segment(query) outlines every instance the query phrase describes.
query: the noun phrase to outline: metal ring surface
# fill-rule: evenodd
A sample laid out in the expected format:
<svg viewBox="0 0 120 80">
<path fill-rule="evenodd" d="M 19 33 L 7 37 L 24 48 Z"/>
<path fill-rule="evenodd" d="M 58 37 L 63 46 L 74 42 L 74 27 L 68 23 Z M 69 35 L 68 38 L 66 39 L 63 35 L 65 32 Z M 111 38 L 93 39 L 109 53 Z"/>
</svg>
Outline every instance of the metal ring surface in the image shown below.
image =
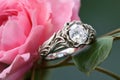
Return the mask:
<svg viewBox="0 0 120 80">
<path fill-rule="evenodd" d="M 84 45 L 86 45 L 92 43 L 95 39 L 95 33 L 96 33 L 94 29 L 90 25 L 82 23 L 81 21 L 72 21 L 70 22 L 65 24 L 63 28 L 64 29 L 59 30 L 58 32 L 53 34 L 48 40 L 43 43 L 43 45 L 39 48 L 39 52 L 41 56 L 47 60 L 54 60 L 54 59 L 63 57 L 73 53 L 74 49 L 73 50 L 71 49 L 73 51 L 68 51 L 66 50 L 66 53 L 65 50 L 63 51 L 61 50 L 65 49 L 69 48 L 67 49 L 70 50 L 70 48 L 78 48 Z"/>
</svg>

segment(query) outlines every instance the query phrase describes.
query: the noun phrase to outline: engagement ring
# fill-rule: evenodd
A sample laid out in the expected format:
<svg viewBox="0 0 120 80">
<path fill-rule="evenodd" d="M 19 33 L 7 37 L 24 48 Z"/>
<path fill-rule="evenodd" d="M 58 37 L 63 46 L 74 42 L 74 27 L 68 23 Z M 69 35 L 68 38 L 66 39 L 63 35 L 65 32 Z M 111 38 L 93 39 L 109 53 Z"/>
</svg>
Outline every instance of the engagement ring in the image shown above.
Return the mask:
<svg viewBox="0 0 120 80">
<path fill-rule="evenodd" d="M 52 60 L 63 57 L 69 55 L 73 54 L 76 48 L 79 48 L 84 46 L 90 44 L 95 41 L 95 33 L 96 33 L 94 29 L 90 25 L 82 23 L 81 21 L 72 21 L 67 23 L 62 27 L 64 28 L 58 31 L 58 32 L 53 34 L 48 40 L 43 43 L 43 44 L 39 49 L 39 53 L 42 57 L 43 58 L 46 60 Z"/>
</svg>

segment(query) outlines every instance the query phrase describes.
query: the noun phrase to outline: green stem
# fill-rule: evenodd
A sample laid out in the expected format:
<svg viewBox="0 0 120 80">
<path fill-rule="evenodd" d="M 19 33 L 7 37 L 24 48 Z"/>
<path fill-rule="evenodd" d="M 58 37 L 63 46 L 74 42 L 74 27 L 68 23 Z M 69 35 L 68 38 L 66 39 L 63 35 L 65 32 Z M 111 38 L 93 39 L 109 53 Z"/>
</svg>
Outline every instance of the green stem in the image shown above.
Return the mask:
<svg viewBox="0 0 120 80">
<path fill-rule="evenodd" d="M 104 35 L 102 36 L 109 36 L 120 32 L 120 28 L 119 28 L 117 29 L 116 29 L 108 33 L 107 33 Z"/>
<path fill-rule="evenodd" d="M 105 74 L 109 75 L 111 77 L 115 78 L 116 80 L 120 80 L 120 76 L 112 72 L 100 67 L 97 67 L 94 69 Z"/>
<path fill-rule="evenodd" d="M 97 71 L 105 74 L 116 79 L 116 80 L 120 80 L 120 76 L 112 72 L 100 67 L 96 67 L 95 70 Z M 62 67 L 69 66 L 74 66 L 74 63 L 68 63 L 64 64 L 55 64 L 50 66 L 46 66 L 45 69 L 50 69 Z"/>
<path fill-rule="evenodd" d="M 116 36 L 117 33 L 120 33 L 120 28 L 116 29 L 103 35 L 101 37 L 107 36 L 111 36 L 114 37 L 114 40 L 120 40 L 120 36 Z"/>
<path fill-rule="evenodd" d="M 32 71 L 31 80 L 34 80 L 35 74 L 35 67 L 33 67 Z"/>
<path fill-rule="evenodd" d="M 49 71 L 43 68 L 46 66 L 47 66 L 47 62 L 43 60 L 42 61 L 40 65 L 39 70 L 40 70 L 39 73 L 40 78 L 37 80 L 44 80 L 48 77 L 45 76 L 47 76 Z"/>
</svg>

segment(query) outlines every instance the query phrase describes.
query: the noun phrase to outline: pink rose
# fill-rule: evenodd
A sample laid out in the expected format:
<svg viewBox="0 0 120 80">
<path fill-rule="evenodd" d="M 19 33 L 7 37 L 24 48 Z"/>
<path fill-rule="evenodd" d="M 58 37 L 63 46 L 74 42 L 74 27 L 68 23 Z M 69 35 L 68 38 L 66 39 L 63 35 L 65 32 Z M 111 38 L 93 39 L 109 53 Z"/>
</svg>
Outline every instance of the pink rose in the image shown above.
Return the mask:
<svg viewBox="0 0 120 80">
<path fill-rule="evenodd" d="M 78 14 L 79 6 L 79 0 L 0 0 L 0 80 L 22 80 L 25 73 L 32 67 L 35 62 L 39 57 L 39 55 L 37 51 L 40 45 L 53 34 L 53 33 L 61 28 L 62 28 L 64 23 L 73 20 L 79 20 Z"/>
</svg>

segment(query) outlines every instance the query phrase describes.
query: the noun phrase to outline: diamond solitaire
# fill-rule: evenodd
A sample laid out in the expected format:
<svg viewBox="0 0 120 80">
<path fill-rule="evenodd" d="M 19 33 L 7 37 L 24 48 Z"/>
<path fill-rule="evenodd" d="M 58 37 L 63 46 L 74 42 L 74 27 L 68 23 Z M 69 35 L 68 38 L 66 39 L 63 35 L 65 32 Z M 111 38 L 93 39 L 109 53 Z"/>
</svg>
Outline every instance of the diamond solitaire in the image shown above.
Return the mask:
<svg viewBox="0 0 120 80">
<path fill-rule="evenodd" d="M 72 46 L 78 48 L 76 47 L 80 47 L 80 46 L 89 44 L 95 40 L 95 33 L 96 33 L 94 29 L 92 28 L 93 27 L 87 24 L 85 24 L 79 21 L 71 21 L 73 22 L 69 22 L 67 25 L 67 27 L 65 27 L 64 32 L 66 30 L 65 34 L 68 34 L 65 36 L 68 36 L 67 41 L 68 39 L 68 43 Z"/>
<path fill-rule="evenodd" d="M 70 39 L 77 43 L 82 44 L 84 44 L 88 37 L 88 31 L 84 29 L 86 28 L 83 27 L 83 25 L 77 24 L 73 24 L 70 28 L 69 35 Z"/>
</svg>

